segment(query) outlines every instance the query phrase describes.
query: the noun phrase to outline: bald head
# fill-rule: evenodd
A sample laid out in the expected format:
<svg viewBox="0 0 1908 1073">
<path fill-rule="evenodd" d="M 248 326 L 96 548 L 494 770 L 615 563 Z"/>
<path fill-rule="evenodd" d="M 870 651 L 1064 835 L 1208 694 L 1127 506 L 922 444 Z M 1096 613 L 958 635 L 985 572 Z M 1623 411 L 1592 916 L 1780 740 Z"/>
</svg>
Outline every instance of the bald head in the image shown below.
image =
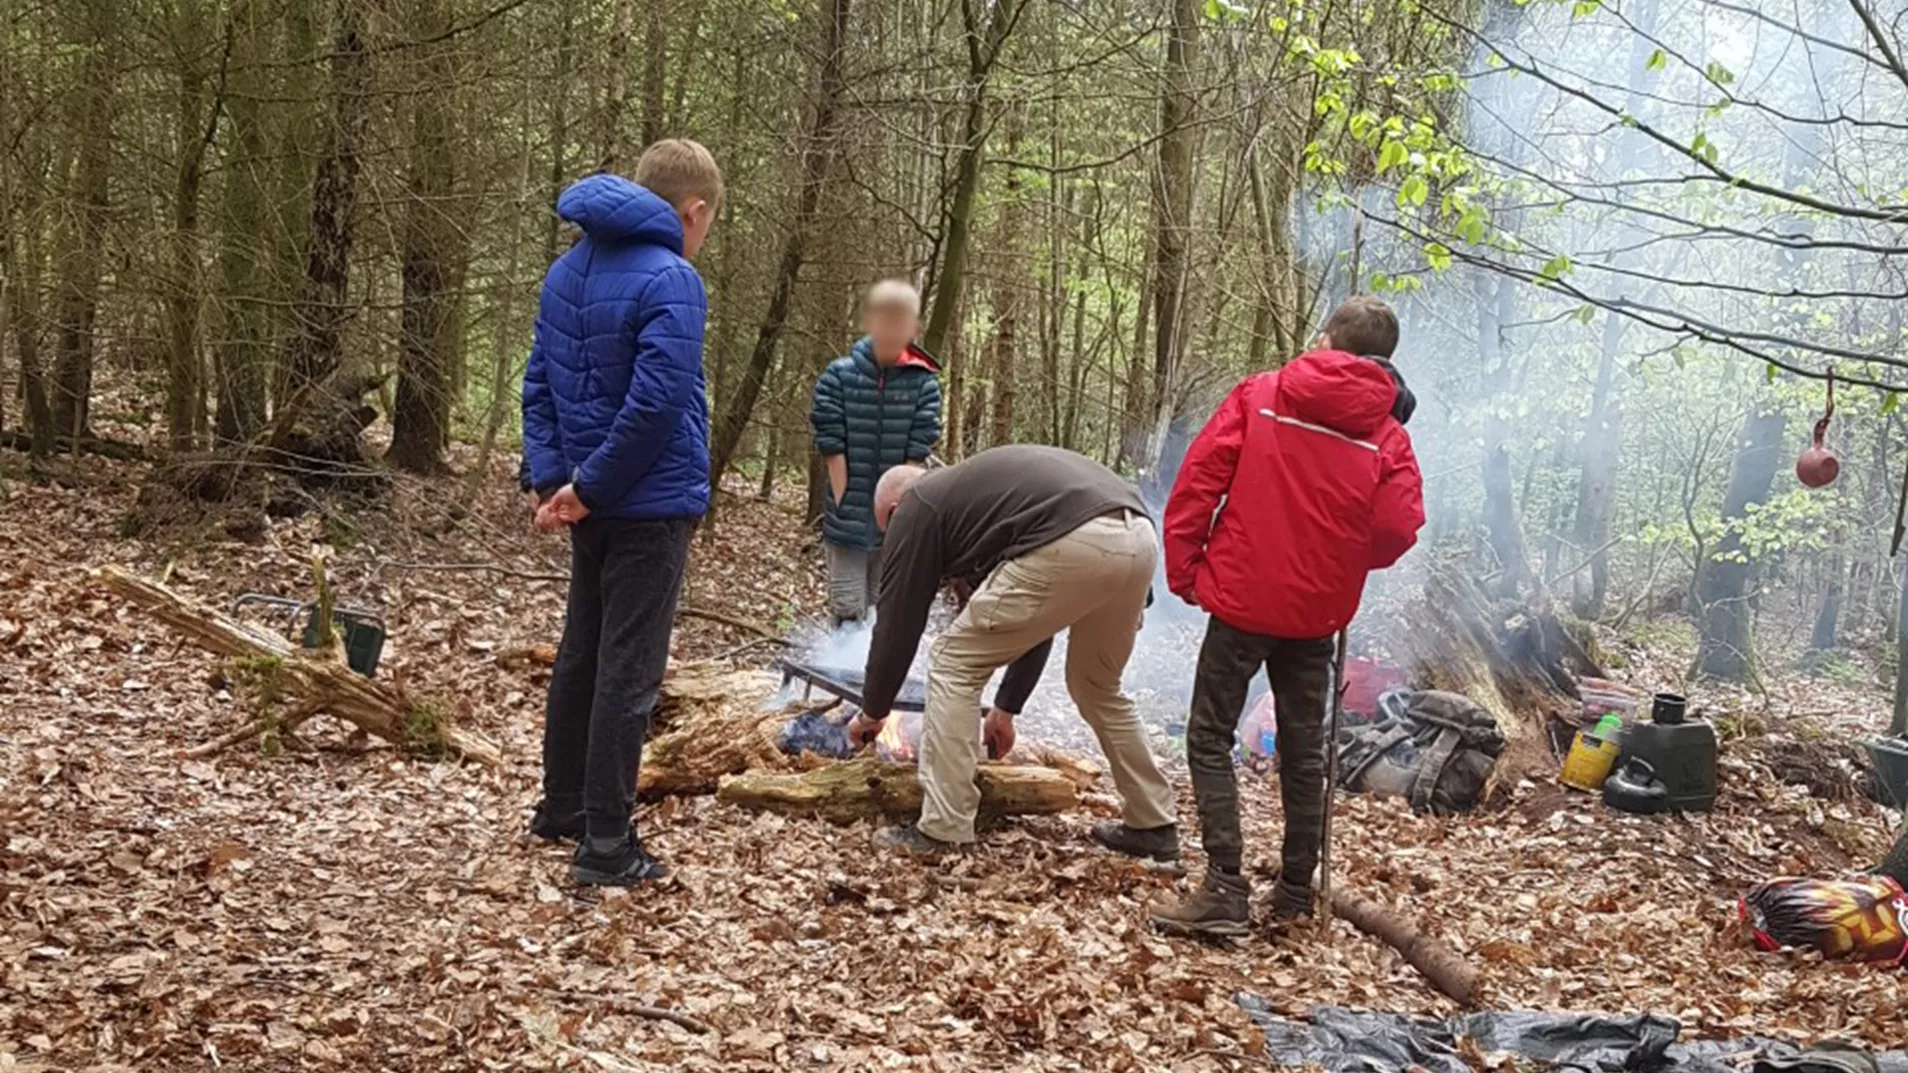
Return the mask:
<svg viewBox="0 0 1908 1073">
<path fill-rule="evenodd" d="M 874 502 L 874 516 L 878 528 L 885 532 L 893 514 L 906 495 L 926 472 L 924 468 L 914 465 L 899 465 L 891 468 L 884 472 L 876 486 Z"/>
</svg>

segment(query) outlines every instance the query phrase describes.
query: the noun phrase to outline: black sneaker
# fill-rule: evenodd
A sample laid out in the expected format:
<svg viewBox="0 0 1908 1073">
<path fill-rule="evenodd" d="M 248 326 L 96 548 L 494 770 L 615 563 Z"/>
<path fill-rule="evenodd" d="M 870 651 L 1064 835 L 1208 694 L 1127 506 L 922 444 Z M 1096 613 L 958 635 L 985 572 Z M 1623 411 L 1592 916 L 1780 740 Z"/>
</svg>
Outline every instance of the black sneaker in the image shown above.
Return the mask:
<svg viewBox="0 0 1908 1073">
<path fill-rule="evenodd" d="M 537 806 L 529 825 L 529 835 L 534 838 L 552 842 L 579 842 L 584 834 L 584 817 L 580 810 L 569 812 L 553 812 L 546 802 L 540 802 Z"/>
<path fill-rule="evenodd" d="M 571 873 L 573 881 L 584 886 L 631 887 L 664 879 L 670 874 L 667 867 L 649 855 L 638 840 L 632 837 L 611 841 L 586 838 L 581 840 L 572 864 Z"/>
<path fill-rule="evenodd" d="M 1105 821 L 1093 824 L 1091 838 L 1102 846 L 1124 855 L 1161 864 L 1172 864 L 1178 861 L 1180 853 L 1176 825 L 1171 824 L 1151 829 L 1133 829 L 1121 822 Z"/>
</svg>

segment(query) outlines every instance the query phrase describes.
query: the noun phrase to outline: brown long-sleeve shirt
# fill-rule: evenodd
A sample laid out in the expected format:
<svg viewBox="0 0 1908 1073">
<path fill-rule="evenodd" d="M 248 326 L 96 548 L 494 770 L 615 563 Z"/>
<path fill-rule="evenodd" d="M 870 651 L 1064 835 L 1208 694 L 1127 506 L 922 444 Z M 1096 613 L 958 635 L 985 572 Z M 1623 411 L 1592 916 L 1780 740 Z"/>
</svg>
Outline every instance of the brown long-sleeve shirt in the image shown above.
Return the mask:
<svg viewBox="0 0 1908 1073">
<path fill-rule="evenodd" d="M 885 717 L 905 678 L 936 597 L 944 581 L 959 579 L 978 585 L 1002 563 L 1041 548 L 1095 518 L 1120 510 L 1147 513 L 1134 489 L 1110 469 L 1074 452 L 1043 445 L 1007 445 L 984 451 L 959 464 L 927 474 L 916 483 L 896 509 L 885 536 L 877 617 L 864 677 L 864 710 L 871 719 Z M 1016 712 L 1037 682 L 1051 646 L 1049 640 L 1034 647 L 1009 666 L 995 699 L 999 706 Z"/>
</svg>

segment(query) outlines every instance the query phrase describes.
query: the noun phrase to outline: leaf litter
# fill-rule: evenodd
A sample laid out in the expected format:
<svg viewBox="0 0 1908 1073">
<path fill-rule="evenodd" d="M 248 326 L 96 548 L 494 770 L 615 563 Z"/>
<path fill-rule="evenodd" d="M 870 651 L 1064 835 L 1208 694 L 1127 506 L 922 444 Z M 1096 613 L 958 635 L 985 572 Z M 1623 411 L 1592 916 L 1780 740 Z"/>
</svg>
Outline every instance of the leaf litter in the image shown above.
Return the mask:
<svg viewBox="0 0 1908 1073">
<path fill-rule="evenodd" d="M 400 479 L 384 508 L 271 522 L 260 545 L 183 532 L 131 541 L 117 535 L 138 471 L 85 459 L 57 486 L 0 491 L 0 977 L 0 1069 L 761 1070 L 777 1069 L 1232 1070 L 1256 1053 L 1261 1038 L 1233 996 L 1250 989 L 1291 1015 L 1322 1002 L 1428 1015 L 1453 1012 L 1399 957 L 1348 928 L 1219 946 L 1164 939 L 1145 926 L 1144 906 L 1188 884 L 1093 850 L 1089 822 L 1116 814 L 1111 794 L 1092 794 L 1080 815 L 1026 819 L 988 833 L 982 851 L 931 869 L 871 855 L 868 829 L 744 813 L 698 797 L 643 807 L 643 831 L 676 876 L 653 890 L 586 894 L 568 885 L 565 853 L 520 838 L 537 790 L 541 700 L 548 660 L 503 657 L 553 643 L 562 612 L 562 544 L 529 536 L 521 501 L 498 493 L 462 509 L 459 487 Z M 1664 1012 L 1696 1034 L 1908 1039 L 1908 996 L 1897 973 L 1752 952 L 1733 927 L 1735 898 L 1754 881 L 1778 873 L 1836 874 L 1874 862 L 1896 817 L 1851 794 L 1824 799 L 1796 781 L 1794 757 L 1882 703 L 1874 688 L 1779 680 L 1767 696 L 1711 694 L 1712 712 L 1729 716 L 1721 801 L 1708 817 L 1622 817 L 1545 779 L 1522 780 L 1488 811 L 1457 819 L 1418 818 L 1386 802 L 1345 798 L 1335 828 L 1339 881 L 1392 906 L 1481 965 L 1491 1007 Z M 243 713 L 219 662 L 87 586 L 87 567 L 120 562 L 218 606 L 245 589 L 297 595 L 321 541 L 341 600 L 378 608 L 392 629 L 382 673 L 418 692 L 454 698 L 454 715 L 504 742 L 504 770 L 417 761 L 320 718 L 305 731 L 310 748 L 269 758 L 246 746 L 194 761 L 180 754 L 236 726 Z M 818 600 L 820 572 L 794 509 L 724 496 L 717 534 L 699 541 L 685 600 L 782 631 Z M 1249 859 L 1276 858 L 1277 786 L 1244 777 Z M 684 621 L 675 658 L 716 658 L 756 639 L 716 622 Z M 1054 716 L 1022 731 L 1078 746 L 1078 720 Z M 1634 653 L 1637 681 L 1674 664 L 1674 653 Z M 641 1012 L 667 1010 L 706 1032 Z M 1194 816 L 1181 764 L 1182 817 Z"/>
</svg>

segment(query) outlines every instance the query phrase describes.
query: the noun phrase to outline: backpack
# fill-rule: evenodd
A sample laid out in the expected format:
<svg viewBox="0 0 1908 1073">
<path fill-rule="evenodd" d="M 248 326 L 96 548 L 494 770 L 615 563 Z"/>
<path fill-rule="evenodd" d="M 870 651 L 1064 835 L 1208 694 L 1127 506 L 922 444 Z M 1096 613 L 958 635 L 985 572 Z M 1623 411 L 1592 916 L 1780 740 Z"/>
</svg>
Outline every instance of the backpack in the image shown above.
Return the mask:
<svg viewBox="0 0 1908 1073">
<path fill-rule="evenodd" d="M 1414 811 L 1445 815 L 1468 811 L 1478 804 L 1506 742 L 1494 716 L 1465 696 L 1448 692 L 1399 690 L 1384 694 L 1378 701 L 1378 719 L 1370 725 L 1341 730 L 1338 743 L 1340 784 L 1346 791 L 1406 797 Z"/>
</svg>

